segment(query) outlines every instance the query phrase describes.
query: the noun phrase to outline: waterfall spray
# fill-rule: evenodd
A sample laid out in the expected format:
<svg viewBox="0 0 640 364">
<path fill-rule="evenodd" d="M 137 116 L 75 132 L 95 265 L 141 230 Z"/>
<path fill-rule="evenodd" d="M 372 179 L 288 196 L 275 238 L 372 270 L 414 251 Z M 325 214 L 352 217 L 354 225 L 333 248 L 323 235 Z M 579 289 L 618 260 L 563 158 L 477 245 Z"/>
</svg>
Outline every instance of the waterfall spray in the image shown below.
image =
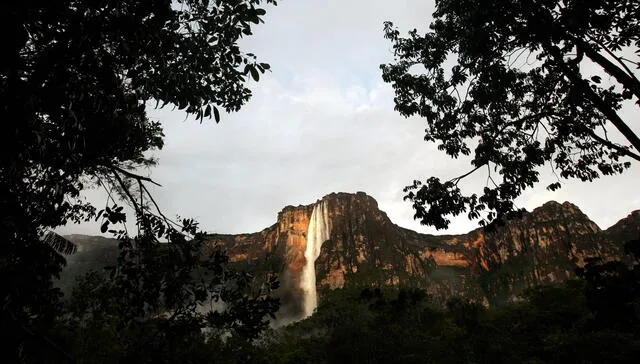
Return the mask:
<svg viewBox="0 0 640 364">
<path fill-rule="evenodd" d="M 304 318 L 311 316 L 317 306 L 315 262 L 320 253 L 322 243 L 330 238 L 330 231 L 327 202 L 323 200 L 315 205 L 311 216 L 307 234 L 307 243 L 305 253 L 305 258 L 306 262 L 303 268 L 300 286 L 304 294 L 303 298 Z"/>
</svg>

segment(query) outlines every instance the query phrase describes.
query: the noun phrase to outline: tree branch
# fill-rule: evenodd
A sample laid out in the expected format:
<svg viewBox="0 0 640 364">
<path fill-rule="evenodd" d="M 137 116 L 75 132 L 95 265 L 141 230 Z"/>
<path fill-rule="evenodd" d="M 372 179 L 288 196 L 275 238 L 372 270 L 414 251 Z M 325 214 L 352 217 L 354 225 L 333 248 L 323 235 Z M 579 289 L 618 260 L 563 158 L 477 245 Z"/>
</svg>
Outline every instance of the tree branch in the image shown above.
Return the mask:
<svg viewBox="0 0 640 364">
<path fill-rule="evenodd" d="M 123 174 L 128 177 L 135 179 L 139 181 L 146 181 L 151 183 L 160 187 L 162 187 L 161 185 L 151 179 L 151 178 L 138 175 L 111 164 L 112 165 L 107 165 L 105 166 L 115 172 L 119 172 Z"/>
<path fill-rule="evenodd" d="M 114 175 L 120 186 L 124 191 L 124 192 L 130 200 L 134 206 L 134 208 L 137 214 L 141 215 L 143 213 L 142 208 L 142 207 L 138 205 L 135 199 L 122 179 L 115 169 L 114 170 Z"/>
<path fill-rule="evenodd" d="M 559 49 L 549 44 L 545 44 L 545 48 L 553 58 L 568 79 L 592 102 L 596 109 L 600 111 L 621 133 L 632 145 L 636 151 L 640 151 L 640 139 L 633 131 L 620 117 L 612 108 L 603 101 L 601 97 L 596 94 L 582 77 L 569 67 L 565 62 Z M 624 154 L 636 159 L 633 153 L 626 151 Z"/>
<path fill-rule="evenodd" d="M 483 163 L 472 170 L 462 175 L 449 180 L 449 182 L 454 182 L 454 183 L 456 186 L 459 182 L 461 180 L 472 174 L 482 167 L 482 166 L 487 165 L 487 163 Z"/>
<path fill-rule="evenodd" d="M 574 38 L 574 41 L 580 41 L 579 46 L 582 46 L 588 57 L 603 67 L 605 71 L 616 78 L 621 83 L 626 86 L 640 99 L 640 81 L 636 78 L 634 74 L 621 59 L 617 56 L 605 46 L 592 37 L 589 37 L 608 54 L 616 60 L 624 69 L 626 73 L 612 63 L 587 44 L 579 40 Z M 628 79 L 629 86 L 619 78 Z"/>
<path fill-rule="evenodd" d="M 159 207 L 159 206 L 147 188 L 144 184 L 140 183 L 141 188 L 144 190 L 154 206 L 159 215 L 169 224 L 172 224 L 177 227 L 182 227 L 180 224 L 168 218 L 164 215 Z"/>
<path fill-rule="evenodd" d="M 606 139 L 599 136 L 592 130 L 588 128 L 585 128 L 588 134 L 594 139 L 610 148 L 615 150 L 625 155 L 638 161 L 640 161 L 640 155 L 639 155 L 619 146 L 612 142 Z"/>
<path fill-rule="evenodd" d="M 10 308 L 5 306 L 3 308 L 9 315 L 20 327 L 24 332 L 34 337 L 39 337 L 49 345 L 61 354 L 71 363 L 75 363 L 75 360 L 66 351 L 61 348 L 54 342 L 45 335 L 41 334 L 37 334 L 33 331 L 27 327 L 18 319 Z"/>
</svg>

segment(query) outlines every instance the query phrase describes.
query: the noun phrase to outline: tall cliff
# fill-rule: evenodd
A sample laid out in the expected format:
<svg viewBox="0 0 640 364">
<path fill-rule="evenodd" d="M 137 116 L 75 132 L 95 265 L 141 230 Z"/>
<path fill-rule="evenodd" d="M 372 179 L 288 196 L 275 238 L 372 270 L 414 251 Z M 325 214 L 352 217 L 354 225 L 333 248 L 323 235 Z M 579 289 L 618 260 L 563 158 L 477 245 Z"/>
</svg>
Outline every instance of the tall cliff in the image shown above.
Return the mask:
<svg viewBox="0 0 640 364">
<path fill-rule="evenodd" d="M 423 287 L 438 301 L 443 302 L 451 296 L 463 295 L 489 304 L 496 304 L 515 299 L 522 290 L 533 285 L 558 283 L 574 275 L 574 269 L 584 263 L 585 258 L 597 256 L 607 259 L 621 258 L 624 239 L 640 231 L 640 212 L 635 212 L 604 232 L 572 203 L 549 202 L 516 220 L 508 222 L 493 233 L 485 233 L 481 228 L 462 235 L 434 235 L 420 234 L 393 224 L 374 199 L 361 191 L 355 194 L 332 193 L 311 205 L 284 208 L 279 214 L 277 223 L 259 233 L 236 235 L 210 235 L 210 245 L 224 245 L 234 261 L 258 272 L 280 271 L 283 284 L 280 294 L 288 308 L 301 313 L 305 294 L 301 288 L 301 277 L 305 264 L 313 264 L 316 275 L 315 283 L 321 297 L 324 290 L 352 286 L 408 285 Z M 314 209 L 321 202 L 326 205 L 326 217 L 331 228 L 327 240 L 323 242 L 317 259 L 310 263 L 305 257 L 310 219 Z"/>
</svg>

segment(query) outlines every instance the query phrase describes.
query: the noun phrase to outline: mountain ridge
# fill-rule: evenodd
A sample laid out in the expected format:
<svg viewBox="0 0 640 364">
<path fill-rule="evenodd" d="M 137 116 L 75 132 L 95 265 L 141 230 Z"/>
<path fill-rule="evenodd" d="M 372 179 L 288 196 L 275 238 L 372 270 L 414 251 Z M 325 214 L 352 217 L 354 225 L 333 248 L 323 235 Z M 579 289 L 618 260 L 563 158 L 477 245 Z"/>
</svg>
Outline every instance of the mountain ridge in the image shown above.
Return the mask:
<svg viewBox="0 0 640 364">
<path fill-rule="evenodd" d="M 331 193 L 309 205 L 286 206 L 279 212 L 277 223 L 255 234 L 226 235 L 212 234 L 208 237 L 212 245 L 225 246 L 234 262 L 245 262 L 248 266 L 273 256 L 282 258 L 280 272 L 286 287 L 295 293 L 298 283 L 299 274 L 305 264 L 304 251 L 309 220 L 314 205 L 321 201 L 327 201 L 333 229 L 331 236 L 322 246 L 320 255 L 315 262 L 317 285 L 320 290 L 341 288 L 350 285 L 418 285 L 443 301 L 453 296 L 462 295 L 490 304 L 496 304 L 515 299 L 522 290 L 533 285 L 559 283 L 574 276 L 574 269 L 582 265 L 587 257 L 599 256 L 606 260 L 619 259 L 622 255 L 622 242 L 606 232 L 622 230 L 627 237 L 640 226 L 640 222 L 626 218 L 604 230 L 591 220 L 573 203 L 550 201 L 524 214 L 521 219 L 509 221 L 494 233 L 485 233 L 481 227 L 464 234 L 435 235 L 419 233 L 393 223 L 372 197 L 362 192 L 354 193 Z M 626 224 L 626 230 L 617 228 L 621 224 Z M 636 211 L 628 216 L 639 216 Z"/>
<path fill-rule="evenodd" d="M 464 234 L 447 234 L 439 235 L 419 233 L 393 223 L 374 198 L 363 192 L 351 193 L 339 192 L 328 194 L 308 205 L 287 205 L 279 212 L 275 223 L 257 232 L 241 234 L 209 234 L 206 238 L 206 249 L 223 248 L 228 252 L 231 263 L 252 271 L 258 277 L 274 272 L 280 273 L 281 287 L 277 293 L 283 304 L 282 312 L 295 316 L 300 313 L 305 292 L 301 288 L 301 274 L 308 261 L 305 256 L 311 219 L 315 206 L 322 202 L 327 205 L 325 219 L 330 229 L 329 239 L 321 243 L 319 256 L 314 262 L 317 289 L 320 301 L 324 291 L 347 287 L 360 287 L 409 285 L 423 288 L 437 301 L 444 302 L 453 296 L 463 296 L 490 305 L 496 305 L 516 299 L 524 289 L 539 284 L 558 284 L 574 276 L 574 269 L 582 265 L 587 257 L 599 256 L 606 260 L 622 259 L 624 241 L 640 236 L 640 210 L 634 211 L 604 231 L 571 202 L 550 201 L 522 215 L 521 219 L 508 221 L 493 233 L 487 233 L 481 227 Z M 79 235 L 68 239 L 84 246 Z"/>
</svg>

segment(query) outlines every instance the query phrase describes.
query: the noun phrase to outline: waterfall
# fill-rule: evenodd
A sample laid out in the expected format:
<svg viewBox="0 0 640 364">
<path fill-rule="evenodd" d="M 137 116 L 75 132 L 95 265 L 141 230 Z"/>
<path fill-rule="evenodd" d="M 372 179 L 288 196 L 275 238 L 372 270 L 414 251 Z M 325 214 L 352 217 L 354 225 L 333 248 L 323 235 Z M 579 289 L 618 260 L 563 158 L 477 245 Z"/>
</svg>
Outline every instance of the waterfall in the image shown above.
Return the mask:
<svg viewBox="0 0 640 364">
<path fill-rule="evenodd" d="M 302 270 L 302 275 L 300 285 L 304 295 L 303 298 L 304 318 L 311 316 L 317 306 L 315 262 L 319 255 L 323 243 L 330 238 L 330 228 L 328 214 L 328 209 L 326 201 L 321 201 L 315 205 L 311 216 L 307 234 L 307 241 L 305 253 L 305 257 L 306 263 Z"/>
</svg>

